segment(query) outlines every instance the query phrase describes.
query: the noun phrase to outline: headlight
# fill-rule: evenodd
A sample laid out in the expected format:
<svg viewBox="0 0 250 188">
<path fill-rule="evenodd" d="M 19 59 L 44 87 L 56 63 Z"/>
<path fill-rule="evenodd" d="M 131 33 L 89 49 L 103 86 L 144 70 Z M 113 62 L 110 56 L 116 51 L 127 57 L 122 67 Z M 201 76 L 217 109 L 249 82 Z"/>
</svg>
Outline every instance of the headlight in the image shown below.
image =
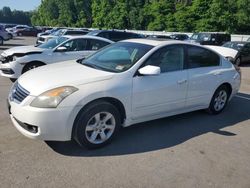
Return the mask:
<svg viewBox="0 0 250 188">
<path fill-rule="evenodd" d="M 78 90 L 77 88 L 70 86 L 62 86 L 64 87 L 59 87 L 45 92 L 40 95 L 33 100 L 31 104 L 32 107 L 45 108 L 56 108 L 65 98 L 73 93 Z"/>
<path fill-rule="evenodd" d="M 14 61 L 16 61 L 17 57 L 18 56 L 13 56 L 12 59 Z"/>
</svg>

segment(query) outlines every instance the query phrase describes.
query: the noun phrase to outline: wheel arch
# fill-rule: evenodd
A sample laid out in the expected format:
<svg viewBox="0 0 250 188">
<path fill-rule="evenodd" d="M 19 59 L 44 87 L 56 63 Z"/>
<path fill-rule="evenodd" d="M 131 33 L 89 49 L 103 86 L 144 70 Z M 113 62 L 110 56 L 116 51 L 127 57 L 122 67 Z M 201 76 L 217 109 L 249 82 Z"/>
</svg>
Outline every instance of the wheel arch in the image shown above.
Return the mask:
<svg viewBox="0 0 250 188">
<path fill-rule="evenodd" d="M 77 120 L 82 112 L 91 105 L 100 101 L 108 102 L 109 103 L 115 106 L 118 110 L 121 116 L 121 123 L 122 125 L 125 121 L 126 117 L 126 111 L 124 105 L 120 100 L 113 97 L 100 97 L 102 98 L 98 98 L 91 101 L 84 105 L 79 111 L 76 115 L 74 121 L 73 120 L 73 125 L 71 131 L 71 138 L 73 138 L 74 134 L 74 130 L 75 124 L 77 121 Z"/>
<path fill-rule="evenodd" d="M 25 64 L 23 68 L 22 69 L 22 74 L 23 74 L 26 67 L 32 64 L 37 64 L 35 63 L 45 65 L 47 64 L 43 62 L 38 60 L 34 60 L 36 61 L 31 61 Z"/>
<path fill-rule="evenodd" d="M 229 94 L 229 99 L 232 93 L 232 85 L 230 83 L 226 82 L 225 82 L 221 84 L 216 88 L 216 90 L 215 91 L 222 86 L 226 86 L 228 88 Z"/>
</svg>

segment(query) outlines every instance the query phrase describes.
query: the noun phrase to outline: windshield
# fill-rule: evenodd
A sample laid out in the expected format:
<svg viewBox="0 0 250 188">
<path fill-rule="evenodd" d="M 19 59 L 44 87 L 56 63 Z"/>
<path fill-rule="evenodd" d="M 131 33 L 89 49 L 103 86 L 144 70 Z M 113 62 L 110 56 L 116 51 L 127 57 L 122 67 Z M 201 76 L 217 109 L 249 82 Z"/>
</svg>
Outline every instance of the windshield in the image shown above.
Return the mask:
<svg viewBox="0 0 250 188">
<path fill-rule="evenodd" d="M 57 37 L 55 38 L 49 40 L 49 41 L 38 46 L 39 48 L 48 49 L 52 49 L 54 48 L 65 41 L 69 39 L 66 37 Z"/>
<path fill-rule="evenodd" d="M 192 40 L 201 41 L 209 41 L 211 37 L 211 34 L 207 33 L 194 33 L 191 37 L 190 39 Z"/>
<path fill-rule="evenodd" d="M 51 35 L 58 36 L 64 35 L 63 34 L 65 31 L 65 29 L 61 29 L 56 31 L 52 33 L 51 34 Z"/>
<path fill-rule="evenodd" d="M 144 44 L 143 44 L 128 42 L 118 42 L 103 49 L 94 54 L 81 62 L 84 65 L 94 68 L 104 70 L 110 72 L 123 72 L 127 70 L 131 67 L 143 56 L 151 49 L 154 47 L 152 46 Z"/>
<path fill-rule="evenodd" d="M 237 50 L 241 50 L 241 49 L 244 45 L 244 43 L 237 43 L 233 42 L 235 43 L 229 42 L 226 43 L 222 46 L 224 47 L 231 48 Z"/>
</svg>

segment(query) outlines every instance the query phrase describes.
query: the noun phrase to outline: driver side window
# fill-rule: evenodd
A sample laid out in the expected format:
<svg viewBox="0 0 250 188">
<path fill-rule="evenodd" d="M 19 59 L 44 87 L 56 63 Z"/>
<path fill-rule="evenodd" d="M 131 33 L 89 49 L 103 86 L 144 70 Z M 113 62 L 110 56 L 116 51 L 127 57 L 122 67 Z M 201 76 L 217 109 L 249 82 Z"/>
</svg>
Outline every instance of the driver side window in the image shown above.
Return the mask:
<svg viewBox="0 0 250 188">
<path fill-rule="evenodd" d="M 67 52 L 76 51 L 81 51 L 86 50 L 87 42 L 87 40 L 85 39 L 73 39 L 75 40 L 71 40 L 62 45 L 64 47 L 66 47 L 67 51 Z"/>
<path fill-rule="evenodd" d="M 162 73 L 174 71 L 183 70 L 184 66 L 184 49 L 182 46 L 176 45 L 172 45 L 174 46 L 170 46 L 162 48 L 157 51 L 146 61 L 145 66 L 147 65 L 151 65 L 160 67 Z"/>
</svg>

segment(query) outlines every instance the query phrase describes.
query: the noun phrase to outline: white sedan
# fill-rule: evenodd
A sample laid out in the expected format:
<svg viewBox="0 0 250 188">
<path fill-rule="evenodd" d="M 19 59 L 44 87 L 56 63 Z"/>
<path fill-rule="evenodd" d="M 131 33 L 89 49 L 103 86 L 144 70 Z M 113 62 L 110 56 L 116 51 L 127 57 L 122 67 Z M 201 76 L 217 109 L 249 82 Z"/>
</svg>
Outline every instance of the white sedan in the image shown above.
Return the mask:
<svg viewBox="0 0 250 188">
<path fill-rule="evenodd" d="M 13 80 L 17 79 L 20 75 L 29 70 L 43 65 L 69 60 L 73 60 L 87 57 L 88 56 L 105 46 L 114 42 L 104 38 L 89 36 L 64 36 L 53 39 L 46 43 L 42 44 L 38 46 L 25 46 L 12 48 L 3 52 L 0 57 L 0 75 L 9 78 Z"/>
<path fill-rule="evenodd" d="M 74 139 L 82 146 L 90 148 L 97 148 L 109 143 L 116 134 L 121 126 L 125 127 L 137 123 L 196 110 L 206 109 L 213 114 L 217 114 L 223 111 L 227 104 L 240 88 L 240 74 L 230 62 L 220 55 L 205 47 L 178 41 L 157 41 L 142 39 L 132 39 L 112 44 L 80 62 L 69 61 L 38 68 L 30 71 L 20 77 L 12 87 L 8 98 L 10 116 L 15 127 L 25 136 L 35 139 L 64 141 Z"/>
</svg>

